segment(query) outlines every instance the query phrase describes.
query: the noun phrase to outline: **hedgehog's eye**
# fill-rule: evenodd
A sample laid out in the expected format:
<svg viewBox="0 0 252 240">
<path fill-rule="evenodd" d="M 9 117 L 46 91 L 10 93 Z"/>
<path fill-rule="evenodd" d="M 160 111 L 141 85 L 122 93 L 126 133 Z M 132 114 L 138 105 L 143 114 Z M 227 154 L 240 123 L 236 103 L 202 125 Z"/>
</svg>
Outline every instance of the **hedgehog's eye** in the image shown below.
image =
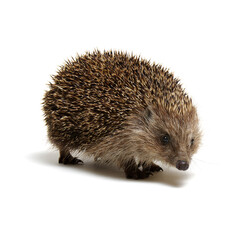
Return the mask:
<svg viewBox="0 0 252 240">
<path fill-rule="evenodd" d="M 195 139 L 193 137 L 191 140 L 191 146 L 193 146 Z"/>
<path fill-rule="evenodd" d="M 165 145 L 169 144 L 171 139 L 169 134 L 166 134 L 162 136 L 161 139 L 162 144 Z"/>
</svg>

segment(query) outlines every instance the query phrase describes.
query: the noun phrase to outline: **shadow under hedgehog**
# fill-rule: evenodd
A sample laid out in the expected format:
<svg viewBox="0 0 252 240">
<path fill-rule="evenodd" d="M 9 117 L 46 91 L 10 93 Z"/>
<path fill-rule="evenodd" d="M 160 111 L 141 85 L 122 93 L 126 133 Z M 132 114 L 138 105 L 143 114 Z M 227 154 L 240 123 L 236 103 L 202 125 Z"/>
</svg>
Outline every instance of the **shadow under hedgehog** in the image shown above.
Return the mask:
<svg viewBox="0 0 252 240">
<path fill-rule="evenodd" d="M 163 170 L 153 160 L 157 160 L 174 166 L 180 170 L 187 170 L 191 161 L 192 156 L 198 149 L 201 137 L 197 112 L 195 107 L 177 79 L 166 69 L 161 66 L 129 54 L 115 51 L 95 51 L 77 57 L 65 63 L 53 77 L 53 82 L 49 84 L 50 89 L 45 94 L 43 101 L 43 107 L 46 124 L 48 128 L 48 137 L 52 144 L 59 149 L 60 153 L 59 163 L 68 164 L 77 164 L 83 162 L 72 156 L 70 152 L 74 150 L 83 151 L 106 163 L 115 164 L 124 170 L 127 178 L 140 179 L 146 178 L 154 172 Z"/>
</svg>

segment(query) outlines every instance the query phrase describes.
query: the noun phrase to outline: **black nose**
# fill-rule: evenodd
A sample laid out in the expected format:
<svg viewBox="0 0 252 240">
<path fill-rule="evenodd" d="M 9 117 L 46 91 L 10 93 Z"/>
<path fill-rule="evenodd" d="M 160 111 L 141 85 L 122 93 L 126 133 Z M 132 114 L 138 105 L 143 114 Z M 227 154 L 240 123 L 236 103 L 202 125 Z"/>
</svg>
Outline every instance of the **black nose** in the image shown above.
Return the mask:
<svg viewBox="0 0 252 240">
<path fill-rule="evenodd" d="M 187 161 L 178 160 L 176 164 L 176 167 L 177 169 L 185 171 L 186 170 L 189 168 L 189 165 Z"/>
</svg>

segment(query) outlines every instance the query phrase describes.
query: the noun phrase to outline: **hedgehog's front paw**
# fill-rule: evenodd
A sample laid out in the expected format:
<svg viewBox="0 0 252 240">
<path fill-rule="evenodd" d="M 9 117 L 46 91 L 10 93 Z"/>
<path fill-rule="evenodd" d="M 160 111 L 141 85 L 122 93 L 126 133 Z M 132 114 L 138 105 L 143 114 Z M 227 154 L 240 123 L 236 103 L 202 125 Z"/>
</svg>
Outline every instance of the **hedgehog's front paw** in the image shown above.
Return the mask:
<svg viewBox="0 0 252 240">
<path fill-rule="evenodd" d="M 150 164 L 145 162 L 141 165 L 143 169 L 143 171 L 152 172 L 156 172 L 163 171 L 163 169 L 161 167 L 154 163 L 152 163 Z"/>
<path fill-rule="evenodd" d="M 152 175 L 154 174 L 150 171 L 143 171 L 145 170 L 141 171 L 138 169 L 137 174 L 138 178 L 135 179 L 143 179 L 147 178 Z"/>
<path fill-rule="evenodd" d="M 123 168 L 124 168 L 124 170 L 125 174 L 128 179 L 144 179 L 149 177 L 152 173 L 148 167 L 148 169 L 143 167 L 142 167 L 141 171 L 139 168 L 140 166 L 136 164 L 135 160 L 133 159 L 132 159 L 126 163 Z"/>
<path fill-rule="evenodd" d="M 147 178 L 151 175 L 153 175 L 152 172 L 148 171 L 142 171 L 138 169 L 133 170 L 135 171 L 126 171 L 125 173 L 127 178 L 130 179 L 143 179 Z"/>
<path fill-rule="evenodd" d="M 150 171 L 152 172 L 156 172 L 163 171 L 163 169 L 159 166 L 156 164 L 152 163 L 150 167 Z"/>
</svg>

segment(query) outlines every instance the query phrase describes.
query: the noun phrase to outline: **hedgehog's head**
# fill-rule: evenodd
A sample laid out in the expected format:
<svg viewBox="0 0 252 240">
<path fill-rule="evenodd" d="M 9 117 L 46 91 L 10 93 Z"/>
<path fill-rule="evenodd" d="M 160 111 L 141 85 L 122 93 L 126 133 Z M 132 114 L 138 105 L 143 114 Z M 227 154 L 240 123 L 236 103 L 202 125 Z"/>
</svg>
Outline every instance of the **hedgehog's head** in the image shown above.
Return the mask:
<svg viewBox="0 0 252 240">
<path fill-rule="evenodd" d="M 180 170 L 187 170 L 191 161 L 192 156 L 197 150 L 199 146 L 201 136 L 197 114 L 195 107 L 192 106 L 184 111 L 179 113 L 176 111 L 168 110 L 160 105 L 152 106 L 147 107 L 141 114 L 140 121 L 138 121 L 138 128 L 135 132 L 136 145 L 141 153 L 140 154 L 139 158 L 146 157 L 144 158 L 159 160 L 163 162 L 171 164 Z"/>
</svg>

